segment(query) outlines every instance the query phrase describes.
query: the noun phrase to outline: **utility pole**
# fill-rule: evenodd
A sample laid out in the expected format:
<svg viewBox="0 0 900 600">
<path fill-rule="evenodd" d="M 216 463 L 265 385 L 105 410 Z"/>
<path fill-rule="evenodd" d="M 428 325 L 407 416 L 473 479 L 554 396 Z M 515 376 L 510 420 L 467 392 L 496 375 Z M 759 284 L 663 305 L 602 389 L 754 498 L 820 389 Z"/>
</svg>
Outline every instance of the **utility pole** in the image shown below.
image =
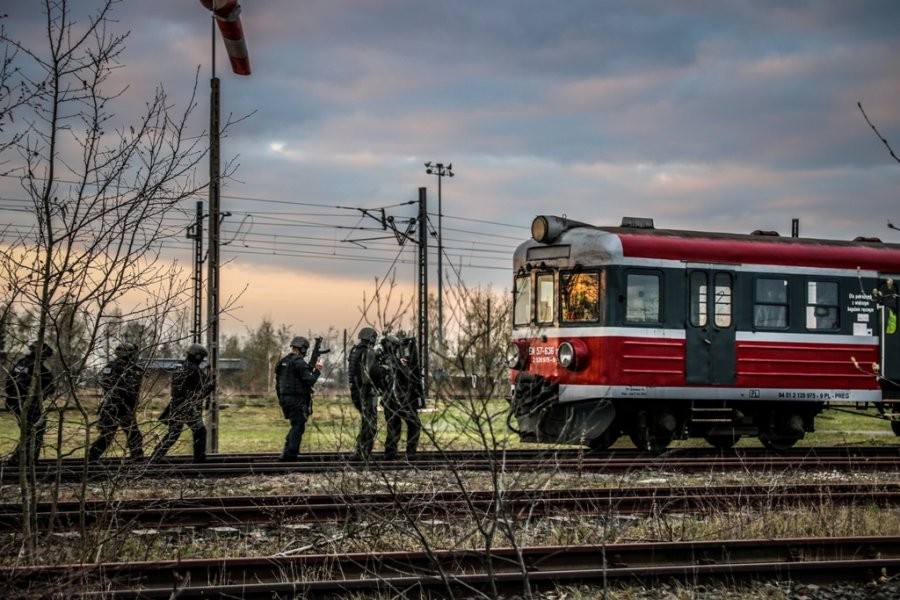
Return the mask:
<svg viewBox="0 0 900 600">
<path fill-rule="evenodd" d="M 452 167 L 452 163 L 445 166 L 442 162 L 433 164 L 430 161 L 425 163 L 426 173 L 436 175 L 438 182 L 438 217 L 437 240 L 437 268 L 438 290 L 437 296 L 438 328 L 437 341 L 442 348 L 444 344 L 443 313 L 443 296 L 442 291 L 443 283 L 442 270 L 443 256 L 442 233 L 442 181 L 443 177 L 453 177 Z"/>
<path fill-rule="evenodd" d="M 194 282 L 192 316 L 192 343 L 200 343 L 202 327 L 202 279 L 203 257 L 203 201 L 196 201 L 196 217 L 194 223 L 188 227 L 186 237 L 194 241 L 194 267 L 193 276 Z"/>
<path fill-rule="evenodd" d="M 220 196 L 219 192 L 220 150 L 219 116 L 220 112 L 220 89 L 219 80 L 215 75 L 215 61 L 213 57 L 213 75 L 210 81 L 211 89 L 210 114 L 209 209 L 208 262 L 207 350 L 209 354 L 210 372 L 212 377 L 217 380 L 218 374 L 219 303 L 220 224 Z M 207 452 L 218 453 L 218 431 L 219 419 L 218 392 L 215 388 L 210 396 L 209 409 L 207 417 L 208 425 Z M 213 29 L 213 43 L 215 39 L 215 29 Z"/>
<path fill-rule="evenodd" d="M 11 310 L 11 305 L 7 304 L 0 314 L 0 370 L 6 373 L 7 366 L 5 363 L 7 357 L 6 346 L 6 335 L 8 316 Z"/>
<path fill-rule="evenodd" d="M 420 187 L 418 191 L 418 224 L 419 228 L 418 253 L 418 335 L 420 368 L 422 376 L 422 388 L 423 398 L 428 398 L 429 380 L 429 346 L 428 339 L 429 333 L 428 318 L 428 264 L 427 257 L 428 253 L 427 216 L 427 191 L 425 187 Z"/>
<path fill-rule="evenodd" d="M 200 0 L 201 4 L 213 13 L 211 61 L 210 100 L 209 223 L 207 334 L 207 346 L 211 376 L 218 380 L 218 371 L 220 288 L 219 274 L 220 258 L 220 227 L 222 214 L 220 208 L 220 87 L 215 68 L 215 33 L 217 24 L 221 33 L 233 72 L 239 75 L 250 75 L 250 65 L 240 19 L 240 7 L 237 0 Z M 209 410 L 207 414 L 207 453 L 218 453 L 219 413 L 218 392 L 215 388 L 209 398 Z"/>
</svg>

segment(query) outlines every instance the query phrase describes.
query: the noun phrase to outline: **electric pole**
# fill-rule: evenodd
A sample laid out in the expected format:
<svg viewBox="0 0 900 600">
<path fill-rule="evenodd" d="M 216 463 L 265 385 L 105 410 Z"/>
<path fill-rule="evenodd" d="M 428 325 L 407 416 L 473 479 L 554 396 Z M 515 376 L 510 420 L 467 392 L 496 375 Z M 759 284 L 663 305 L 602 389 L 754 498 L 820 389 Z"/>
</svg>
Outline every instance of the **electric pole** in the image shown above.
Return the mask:
<svg viewBox="0 0 900 600">
<path fill-rule="evenodd" d="M 192 343 L 200 343 L 202 328 L 202 278 L 203 256 L 203 201 L 196 201 L 196 217 L 194 223 L 188 227 L 186 237 L 194 242 L 193 298 L 192 315 Z"/>
<path fill-rule="evenodd" d="M 220 87 L 215 68 L 215 32 L 218 25 L 234 73 L 240 75 L 250 75 L 250 66 L 240 18 L 241 10 L 237 0 L 200 0 L 201 4 L 213 13 L 210 92 L 209 211 L 209 224 L 207 334 L 207 345 L 211 377 L 218 380 L 218 371 L 220 288 L 219 274 L 220 258 L 220 227 L 222 214 L 220 208 Z M 218 401 L 218 392 L 215 388 L 209 398 L 209 410 L 207 416 L 207 453 L 218 453 L 219 406 Z"/>
<path fill-rule="evenodd" d="M 427 217 L 427 191 L 425 187 L 420 187 L 418 191 L 418 238 L 418 279 L 417 283 L 418 301 L 418 327 L 419 359 L 422 378 L 422 397 L 427 399 L 429 372 L 429 344 L 428 339 L 429 333 L 428 318 L 428 265 L 427 256 L 428 252 Z"/>
</svg>

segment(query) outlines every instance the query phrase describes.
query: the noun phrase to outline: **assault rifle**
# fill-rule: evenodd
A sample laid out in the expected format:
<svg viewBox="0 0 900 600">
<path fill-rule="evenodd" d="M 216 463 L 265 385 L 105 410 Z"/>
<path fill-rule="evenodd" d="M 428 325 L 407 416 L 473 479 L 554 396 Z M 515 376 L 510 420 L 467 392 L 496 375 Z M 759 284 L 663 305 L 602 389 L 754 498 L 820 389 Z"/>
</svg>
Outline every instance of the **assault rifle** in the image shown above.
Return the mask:
<svg viewBox="0 0 900 600">
<path fill-rule="evenodd" d="M 315 367 L 318 362 L 321 355 L 329 353 L 332 349 L 322 349 L 321 345 L 323 341 L 323 337 L 314 337 L 314 344 L 308 365 L 311 369 L 315 369 Z M 307 417 L 309 417 L 312 412 L 312 397 L 310 397 L 310 402 L 307 411 Z"/>
<path fill-rule="evenodd" d="M 318 363 L 320 356 L 331 352 L 331 349 L 321 349 L 321 345 L 323 341 L 323 337 L 318 337 L 314 338 L 314 342 L 315 341 L 312 352 L 309 362 L 310 368 L 315 368 L 315 365 Z"/>
</svg>

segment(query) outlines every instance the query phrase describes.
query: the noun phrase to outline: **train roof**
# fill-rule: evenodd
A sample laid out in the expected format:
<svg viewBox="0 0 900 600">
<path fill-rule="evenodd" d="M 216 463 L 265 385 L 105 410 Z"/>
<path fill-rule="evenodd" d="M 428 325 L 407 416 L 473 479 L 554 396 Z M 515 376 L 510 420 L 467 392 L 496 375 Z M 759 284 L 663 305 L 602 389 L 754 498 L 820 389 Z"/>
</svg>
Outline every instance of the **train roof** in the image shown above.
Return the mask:
<svg viewBox="0 0 900 600">
<path fill-rule="evenodd" d="M 824 268 L 873 270 L 888 273 L 900 273 L 900 244 L 892 244 L 870 239 L 849 241 L 779 236 L 766 231 L 744 234 L 667 229 L 658 229 L 646 225 L 647 221 L 625 219 L 624 222 L 642 222 L 643 226 L 597 226 L 551 217 L 539 217 L 535 219 L 556 219 L 557 231 L 550 227 L 550 236 L 545 237 L 543 243 L 534 239 L 522 244 L 516 252 L 516 263 L 532 261 L 542 257 L 553 258 L 552 246 L 568 246 L 572 248 L 570 259 L 575 261 L 578 256 L 594 257 L 589 262 L 612 262 L 624 258 L 640 258 L 712 263 L 773 265 Z M 528 251 L 541 247 L 547 250 L 535 252 Z"/>
</svg>

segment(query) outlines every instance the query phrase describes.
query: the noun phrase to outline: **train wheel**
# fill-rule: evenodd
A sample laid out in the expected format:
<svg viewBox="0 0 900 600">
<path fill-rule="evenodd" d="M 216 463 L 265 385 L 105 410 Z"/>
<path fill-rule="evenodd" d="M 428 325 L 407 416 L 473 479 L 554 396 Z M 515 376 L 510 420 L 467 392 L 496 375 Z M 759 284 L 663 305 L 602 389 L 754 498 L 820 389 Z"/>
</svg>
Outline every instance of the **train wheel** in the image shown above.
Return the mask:
<svg viewBox="0 0 900 600">
<path fill-rule="evenodd" d="M 647 451 L 653 453 L 660 453 L 666 449 L 673 439 L 671 435 L 651 435 L 646 440 L 643 436 L 633 433 L 629 436 L 637 449 Z"/>
<path fill-rule="evenodd" d="M 673 439 L 678 424 L 675 416 L 663 408 L 657 407 L 649 410 L 643 410 L 637 413 L 634 426 L 630 432 L 630 438 L 637 449 L 655 453 L 659 453 L 666 449 Z"/>
<path fill-rule="evenodd" d="M 787 450 L 793 447 L 800 438 L 801 436 L 796 437 L 784 436 L 773 436 L 767 433 L 760 434 L 759 439 L 763 446 L 770 450 L 778 451 Z"/>
<path fill-rule="evenodd" d="M 724 450 L 733 448 L 737 442 L 741 439 L 741 435 L 716 434 L 718 435 L 711 435 L 705 436 L 705 440 L 712 446 L 720 450 Z"/>
<path fill-rule="evenodd" d="M 777 451 L 791 449 L 804 435 L 804 417 L 800 414 L 784 411 L 782 412 L 774 412 L 769 415 L 769 426 L 761 430 L 759 437 L 760 442 L 768 449 Z"/>
<path fill-rule="evenodd" d="M 883 408 L 882 416 L 890 420 L 891 428 L 893 432 L 896 436 L 900 436 L 900 403 L 894 402 L 889 403 L 885 401 Z"/>
<path fill-rule="evenodd" d="M 611 427 L 599 436 L 589 441 L 588 445 L 592 451 L 602 451 L 608 449 L 617 441 L 620 436 L 620 432 L 617 428 Z"/>
</svg>

